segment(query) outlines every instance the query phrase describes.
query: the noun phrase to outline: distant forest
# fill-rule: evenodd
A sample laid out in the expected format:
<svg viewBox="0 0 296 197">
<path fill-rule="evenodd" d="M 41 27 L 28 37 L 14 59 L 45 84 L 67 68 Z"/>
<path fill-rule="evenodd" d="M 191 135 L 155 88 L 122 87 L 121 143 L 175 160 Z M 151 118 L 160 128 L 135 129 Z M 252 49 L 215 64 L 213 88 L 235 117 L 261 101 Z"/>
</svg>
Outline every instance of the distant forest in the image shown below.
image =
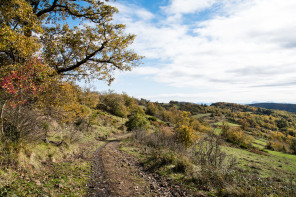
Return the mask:
<svg viewBox="0 0 296 197">
<path fill-rule="evenodd" d="M 291 104 L 275 103 L 257 103 L 253 104 L 248 104 L 251 106 L 259 107 L 263 108 L 279 110 L 282 110 L 294 113 L 296 113 L 296 104 Z"/>
</svg>

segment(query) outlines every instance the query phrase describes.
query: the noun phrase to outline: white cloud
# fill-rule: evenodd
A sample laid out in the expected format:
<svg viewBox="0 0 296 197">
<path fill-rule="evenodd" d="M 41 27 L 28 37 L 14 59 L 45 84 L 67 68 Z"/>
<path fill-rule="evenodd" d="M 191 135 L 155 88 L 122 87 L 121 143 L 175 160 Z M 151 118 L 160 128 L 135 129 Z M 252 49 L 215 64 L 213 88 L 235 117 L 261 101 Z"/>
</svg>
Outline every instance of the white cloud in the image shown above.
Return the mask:
<svg viewBox="0 0 296 197">
<path fill-rule="evenodd" d="M 143 75 L 154 75 L 160 72 L 160 69 L 153 67 L 138 67 L 134 69 L 133 72 L 134 74 Z"/>
<path fill-rule="evenodd" d="M 115 18 L 115 21 L 119 21 L 122 23 L 130 23 L 138 21 L 148 21 L 154 18 L 155 17 L 153 13 L 150 12 L 144 8 L 138 7 L 134 5 L 130 4 L 123 4 L 111 2 L 108 2 L 108 5 L 109 4 L 116 7 L 119 11 L 120 14 Z"/>
<path fill-rule="evenodd" d="M 171 0 L 171 1 L 170 5 L 163 8 L 168 14 L 178 15 L 181 14 L 186 14 L 198 12 L 211 7 L 216 1 L 217 0 Z"/>
<path fill-rule="evenodd" d="M 154 95 L 147 95 L 143 94 L 138 98 L 146 98 L 152 101 L 167 102 L 171 100 L 179 101 L 196 102 L 205 103 L 224 102 L 241 103 L 245 103 L 268 101 L 278 102 L 295 103 L 295 99 L 296 93 L 293 93 L 293 88 L 280 88 L 278 89 L 269 89 L 262 91 L 262 89 L 254 89 L 253 91 L 238 89 L 240 90 L 233 90 L 215 91 L 195 93 L 166 93 Z M 290 91 L 290 97 L 286 97 L 286 91 Z M 276 93 L 277 97 L 270 97 L 270 95 L 275 95 Z"/>
<path fill-rule="evenodd" d="M 210 97 L 224 100 L 228 98 L 240 100 L 251 99 L 261 99 L 274 97 L 274 100 L 283 99 L 290 94 L 291 100 L 296 99 L 296 95 L 291 94 L 291 87 L 296 87 L 295 79 L 296 71 L 295 67 L 296 63 L 296 0 L 242 0 L 238 1 L 230 0 L 224 0 L 217 13 L 211 13 L 212 18 L 196 23 L 192 26 L 186 25 L 180 21 L 168 23 L 167 19 L 173 15 L 182 15 L 190 18 L 190 14 L 211 8 L 217 1 L 211 0 L 198 1 L 194 0 L 172 0 L 170 5 L 165 7 L 167 15 L 166 21 L 150 22 L 158 17 L 143 8 L 137 8 L 137 11 L 131 14 L 131 10 L 136 8 L 117 4 L 122 12 L 121 19 L 127 26 L 127 30 L 138 35 L 133 46 L 138 53 L 153 61 L 158 68 L 148 67 L 135 70 L 132 74 L 139 75 L 152 75 L 155 81 L 175 87 L 207 88 L 211 93 L 205 93 L 201 98 L 206 98 Z M 217 89 L 221 91 L 216 93 Z"/>
<path fill-rule="evenodd" d="M 204 10 L 211 8 L 217 1 L 218 0 L 170 0 L 170 4 L 167 6 L 162 7 L 163 10 L 168 16 L 166 20 L 166 22 L 171 23 L 175 23 L 180 22 L 184 14 L 192 14 L 197 13 Z"/>
</svg>

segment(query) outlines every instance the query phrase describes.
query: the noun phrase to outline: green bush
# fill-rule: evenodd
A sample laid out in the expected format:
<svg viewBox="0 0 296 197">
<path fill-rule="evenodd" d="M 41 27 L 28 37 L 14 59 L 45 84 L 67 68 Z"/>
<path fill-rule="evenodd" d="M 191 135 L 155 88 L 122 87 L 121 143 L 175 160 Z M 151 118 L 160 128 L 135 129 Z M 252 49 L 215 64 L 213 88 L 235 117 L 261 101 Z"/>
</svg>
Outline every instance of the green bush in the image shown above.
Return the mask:
<svg viewBox="0 0 296 197">
<path fill-rule="evenodd" d="M 246 149 L 252 146 L 253 137 L 252 137 L 248 135 L 244 132 L 240 129 L 242 128 L 234 127 L 230 127 L 228 124 L 224 123 L 223 123 L 222 127 L 222 131 L 221 136 L 227 140 L 228 142 L 239 145 L 242 148 L 246 148 Z"/>
<path fill-rule="evenodd" d="M 130 116 L 128 120 L 125 125 L 126 125 L 128 131 L 129 129 L 129 131 L 136 130 L 143 130 L 147 129 L 148 125 L 148 122 L 145 117 L 142 113 L 137 112 Z"/>
<path fill-rule="evenodd" d="M 148 118 L 148 120 L 153 122 L 157 121 L 157 118 L 153 116 L 152 116 Z"/>
</svg>

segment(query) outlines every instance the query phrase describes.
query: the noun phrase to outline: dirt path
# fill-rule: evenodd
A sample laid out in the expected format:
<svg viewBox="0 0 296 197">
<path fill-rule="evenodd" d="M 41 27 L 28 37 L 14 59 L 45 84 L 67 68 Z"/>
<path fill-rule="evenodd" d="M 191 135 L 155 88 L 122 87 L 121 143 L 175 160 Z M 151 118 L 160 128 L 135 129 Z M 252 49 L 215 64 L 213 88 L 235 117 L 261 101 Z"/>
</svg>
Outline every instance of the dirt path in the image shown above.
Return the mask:
<svg viewBox="0 0 296 197">
<path fill-rule="evenodd" d="M 132 156 L 124 152 L 119 150 L 120 139 L 117 140 L 109 141 L 104 146 L 97 150 L 92 169 L 93 173 L 92 174 L 91 180 L 88 186 L 89 190 L 87 196 L 120 196 L 124 197 L 139 196 L 159 196 L 163 197 L 170 196 L 189 196 L 184 192 L 182 192 L 179 186 L 172 185 L 161 177 L 156 174 L 145 171 L 141 166 L 138 160 Z"/>
</svg>

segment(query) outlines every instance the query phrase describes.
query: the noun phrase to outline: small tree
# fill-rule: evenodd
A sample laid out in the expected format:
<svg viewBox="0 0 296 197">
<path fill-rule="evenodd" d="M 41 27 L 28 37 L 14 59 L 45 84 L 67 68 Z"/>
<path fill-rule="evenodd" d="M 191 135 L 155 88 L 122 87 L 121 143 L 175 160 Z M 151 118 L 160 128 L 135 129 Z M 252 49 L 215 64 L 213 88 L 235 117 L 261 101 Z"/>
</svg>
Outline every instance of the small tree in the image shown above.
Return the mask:
<svg viewBox="0 0 296 197">
<path fill-rule="evenodd" d="M 127 122 L 126 123 L 127 128 L 129 131 L 136 130 L 143 130 L 147 129 L 148 125 L 148 122 L 144 115 L 145 115 L 144 110 L 143 112 L 142 108 L 138 108 L 138 110 L 137 111 L 132 113 L 129 118 Z"/>
<path fill-rule="evenodd" d="M 106 110 L 115 115 L 121 117 L 126 118 L 128 114 L 128 109 L 125 104 L 126 103 L 123 95 L 118 94 L 111 91 L 107 93 L 106 94 L 101 96 L 101 102 L 106 106 Z"/>
<path fill-rule="evenodd" d="M 188 147 L 192 145 L 199 137 L 196 132 L 193 128 L 192 122 L 190 120 L 190 113 L 185 111 L 181 113 L 178 119 L 177 126 L 176 130 L 177 138 L 185 147 Z"/>
<path fill-rule="evenodd" d="M 147 112 L 148 115 L 155 116 L 158 114 L 158 110 L 157 106 L 154 106 L 156 105 L 150 102 L 147 104 L 146 114 Z"/>
<path fill-rule="evenodd" d="M 50 73 L 50 71 L 47 66 L 43 64 L 41 60 L 35 58 L 29 61 L 28 61 L 23 65 L 15 65 L 6 72 L 1 74 L 0 78 L 1 112 L 1 134 L 4 135 L 4 120 L 5 110 L 7 105 L 12 108 L 18 108 L 17 112 L 20 111 L 20 107 L 30 104 L 34 103 L 36 96 L 43 90 L 42 83 L 47 78 Z"/>
<path fill-rule="evenodd" d="M 32 118 L 26 122 L 24 117 L 25 113 L 23 113 L 21 109 L 22 109 L 26 106 L 34 104 L 36 100 L 37 95 L 42 91 L 43 87 L 43 82 L 47 78 L 50 73 L 47 66 L 42 63 L 42 61 L 35 58 L 27 62 L 23 65 L 16 65 L 6 72 L 5 75 L 0 76 L 1 114 L 1 136 L 7 135 L 7 131 L 11 137 L 11 133 L 17 133 L 13 136 L 19 136 L 11 139 L 17 139 L 23 136 L 19 133 L 25 129 L 25 126 L 21 124 L 24 122 L 28 123 L 33 122 Z M 5 118 L 5 110 L 9 108 L 7 115 L 10 115 Z M 26 109 L 28 112 L 28 107 Z M 28 130 L 26 133 L 30 132 Z"/>
<path fill-rule="evenodd" d="M 253 137 L 248 135 L 238 127 L 230 127 L 227 123 L 223 123 L 222 127 L 222 131 L 221 136 L 227 140 L 227 141 L 238 145 L 243 148 L 248 148 L 251 146 L 253 139 Z"/>
</svg>

